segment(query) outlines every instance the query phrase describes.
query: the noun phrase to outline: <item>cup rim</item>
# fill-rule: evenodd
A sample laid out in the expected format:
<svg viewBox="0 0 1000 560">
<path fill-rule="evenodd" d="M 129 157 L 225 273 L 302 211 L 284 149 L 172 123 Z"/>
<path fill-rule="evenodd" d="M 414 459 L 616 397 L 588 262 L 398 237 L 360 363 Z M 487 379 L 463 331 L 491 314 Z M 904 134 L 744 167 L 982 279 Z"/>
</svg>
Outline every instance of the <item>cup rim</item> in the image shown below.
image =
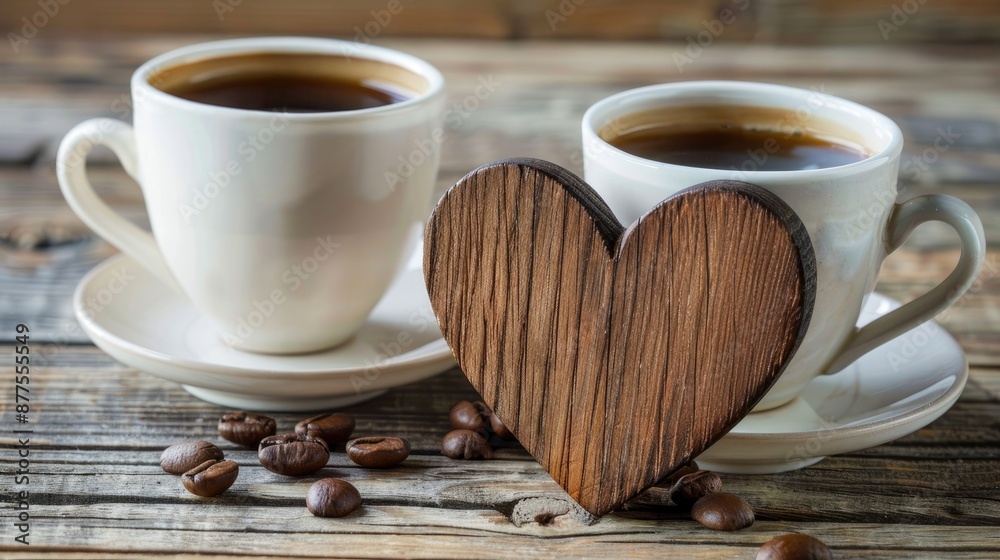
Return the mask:
<svg viewBox="0 0 1000 560">
<path fill-rule="evenodd" d="M 146 98 L 179 110 L 234 116 L 249 119 L 272 119 L 276 113 L 292 121 L 343 121 L 373 116 L 394 115 L 422 105 L 432 98 L 443 96 L 444 79 L 440 71 L 428 62 L 415 56 L 396 50 L 369 44 L 335 39 L 315 37 L 277 36 L 273 37 L 252 37 L 205 42 L 174 49 L 156 56 L 139 66 L 132 75 L 130 83 L 134 105 L 138 98 Z M 187 100 L 161 90 L 149 83 L 149 77 L 159 70 L 199 58 L 232 55 L 246 53 L 301 53 L 338 55 L 381 62 L 402 68 L 427 80 L 428 88 L 418 95 L 400 102 L 374 107 L 341 111 L 295 113 L 233 108 Z"/>
<path fill-rule="evenodd" d="M 862 160 L 842 165 L 815 169 L 769 171 L 751 170 L 715 169 L 661 162 L 640 157 L 622 150 L 601 138 L 598 132 L 597 119 L 615 114 L 614 109 L 636 99 L 650 96 L 667 98 L 679 95 L 714 92 L 748 92 L 760 95 L 761 106 L 785 108 L 788 106 L 768 101 L 775 95 L 799 97 L 804 103 L 817 93 L 809 90 L 788 86 L 759 82 L 721 81 L 693 81 L 664 83 L 626 90 L 602 99 L 590 106 L 582 117 L 582 128 L 585 160 L 588 153 L 588 146 L 599 145 L 603 152 L 626 163 L 669 171 L 695 171 L 712 174 L 731 174 L 736 178 L 750 181 L 757 180 L 770 182 L 793 181 L 805 181 L 817 175 L 828 176 L 846 176 L 875 168 L 899 155 L 902 149 L 902 132 L 893 120 L 881 113 L 858 103 L 825 93 L 821 93 L 823 99 L 835 105 L 833 109 L 865 115 L 876 128 L 876 134 L 888 134 L 888 140 L 884 147 Z M 628 110 L 619 110 L 618 114 L 626 114 Z"/>
</svg>

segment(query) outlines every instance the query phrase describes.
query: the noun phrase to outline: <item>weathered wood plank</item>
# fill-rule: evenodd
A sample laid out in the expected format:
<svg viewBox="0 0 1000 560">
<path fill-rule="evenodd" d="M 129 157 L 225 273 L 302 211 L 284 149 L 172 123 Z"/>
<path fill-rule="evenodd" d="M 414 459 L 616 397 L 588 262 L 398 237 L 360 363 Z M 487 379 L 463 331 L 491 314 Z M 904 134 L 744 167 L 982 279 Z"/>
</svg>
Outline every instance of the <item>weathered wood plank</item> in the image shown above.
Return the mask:
<svg viewBox="0 0 1000 560">
<path fill-rule="evenodd" d="M 380 398 L 351 408 L 358 420 L 358 433 L 402 434 L 414 443 L 414 454 L 399 468 L 388 471 L 370 471 L 351 464 L 342 453 L 334 453 L 329 467 L 311 478 L 289 479 L 272 474 L 258 465 L 254 451 L 240 449 L 216 437 L 214 424 L 222 409 L 187 397 L 177 386 L 123 369 L 93 370 L 92 384 L 82 391 L 76 379 L 85 369 L 49 369 L 33 373 L 35 430 L 32 453 L 34 503 L 44 507 L 95 502 L 181 504 L 195 500 L 157 466 L 161 449 L 181 439 L 198 438 L 216 441 L 242 466 L 241 478 L 231 494 L 240 505 L 283 507 L 300 498 L 310 480 L 329 475 L 349 477 L 375 505 L 443 507 L 441 524 L 451 523 L 449 510 L 488 509 L 508 516 L 520 504 L 538 497 L 565 501 L 565 494 L 531 458 L 513 442 L 498 451 L 498 460 L 474 463 L 453 461 L 437 454 L 440 437 L 449 430 L 446 411 L 456 399 L 474 397 L 474 393 L 457 370 L 392 392 Z M 757 509 L 759 519 L 810 522 L 942 524 L 966 526 L 1000 524 L 1000 511 L 996 507 L 1000 477 L 994 466 L 1000 446 L 1000 402 L 982 388 L 1000 385 L 1000 370 L 975 370 L 972 399 L 964 399 L 936 423 L 891 445 L 829 459 L 809 469 L 769 476 L 725 476 L 726 488 L 745 496 Z M 668 506 L 661 488 L 631 502 L 622 516 L 667 520 L 678 517 Z M 282 430 L 295 424 L 297 415 L 275 415 Z M 0 376 L 0 392 L 9 392 L 10 375 Z M 11 469 L 14 458 L 4 456 L 0 463 Z M 0 417 L 5 424 L 12 421 L 9 408 Z M 860 499 L 855 489 L 862 489 L 865 499 Z M 0 444 L 13 444 L 5 437 Z"/>
<path fill-rule="evenodd" d="M 995 506 L 1000 478 L 993 467 L 995 460 L 926 460 L 891 458 L 834 457 L 806 470 L 767 476 L 725 475 L 725 488 L 742 496 L 754 506 L 758 519 L 809 522 L 936 524 L 955 526 L 994 526 L 1000 523 L 1000 514 Z M 535 462 L 503 460 L 469 463 L 454 461 L 438 455 L 412 456 L 401 466 L 388 471 L 369 470 L 355 466 L 341 453 L 333 454 L 329 466 L 311 476 L 296 478 L 283 477 L 262 469 L 253 451 L 227 449 L 227 457 L 241 466 L 239 480 L 217 503 L 233 506 L 299 506 L 311 482 L 334 475 L 351 481 L 370 505 L 417 506 L 441 509 L 441 524 L 453 525 L 452 512 L 486 508 L 509 517 L 516 508 L 540 497 L 569 505 L 569 498 Z M 73 453 L 38 447 L 32 449 L 32 504 L 41 508 L 97 503 L 145 504 L 194 504 L 200 500 L 182 489 L 176 476 L 165 474 L 158 466 L 159 450 L 138 452 L 99 451 L 106 462 L 75 462 Z M 666 489 L 655 488 L 625 505 L 616 515 L 651 520 L 683 517 L 667 500 Z M 864 486 L 866 499 L 851 490 Z M 12 460 L 2 460 L 0 464 L 13 465 Z"/>
<path fill-rule="evenodd" d="M 144 422 L 182 425 L 196 421 L 209 422 L 197 432 L 186 432 L 177 435 L 185 437 L 195 434 L 210 435 L 214 433 L 214 415 L 221 415 L 223 408 L 190 398 L 178 385 L 130 369 L 117 363 L 98 349 L 87 346 L 69 346 L 54 350 L 49 359 L 50 367 L 34 370 L 33 388 L 45 413 L 55 418 L 76 417 L 78 426 L 82 422 L 105 423 L 123 411 L 144 413 Z M 448 409 L 457 400 L 473 397 L 477 394 L 456 369 L 420 382 L 351 408 L 355 414 L 382 415 L 392 413 L 426 422 L 436 419 L 444 426 Z M 955 415 L 957 421 L 946 424 L 948 429 L 978 429 L 971 420 L 992 418 L 995 413 L 991 406 L 1000 404 L 1000 369 L 973 368 L 970 383 L 961 397 L 959 406 L 938 422 L 945 422 Z M 12 347 L 8 345 L 0 347 L 0 390 L 10 390 L 13 382 L 12 372 L 14 356 Z M 277 414 L 279 424 L 291 426 L 300 418 L 294 414 Z M 58 434 L 62 430 L 74 431 L 73 425 L 53 421 L 52 434 Z M 81 379 L 87 383 L 81 391 Z M 94 395 L 102 395 L 99 401 Z"/>
<path fill-rule="evenodd" d="M 991 250 L 979 283 L 938 320 L 959 339 L 975 367 L 959 404 L 933 424 L 893 443 L 829 459 L 802 471 L 766 476 L 725 476 L 726 486 L 755 504 L 759 521 L 749 530 L 726 535 L 701 529 L 668 506 L 659 487 L 593 525 L 565 515 L 546 526 L 511 523 L 545 502 L 564 503 L 565 495 L 516 443 L 503 443 L 495 462 L 454 462 L 437 454 L 450 404 L 476 394 L 456 370 L 352 407 L 360 433 L 399 433 L 414 442 L 414 453 L 401 468 L 380 473 L 357 468 L 337 452 L 325 471 L 355 480 L 370 502 L 362 512 L 341 520 L 314 519 L 300 505 L 309 479 L 285 480 L 258 467 L 253 452 L 223 445 L 244 471 L 233 490 L 215 501 L 193 498 L 156 466 L 161 449 L 177 440 L 197 437 L 217 441 L 214 424 L 222 409 L 190 397 L 178 386 L 126 368 L 86 343 L 71 317 L 67 299 L 80 276 L 114 250 L 92 237 L 40 250 L 29 250 L 35 231 L 72 231 L 80 226 L 60 197 L 51 165 L 57 140 L 77 121 L 99 115 L 130 119 L 125 96 L 128 77 L 139 62 L 165 50 L 212 36 L 55 39 L 74 23 L 67 10 L 18 54 L 0 48 L 0 272 L 0 327 L 29 320 L 34 336 L 33 410 L 33 547 L 0 543 L 0 556 L 14 558 L 163 558 L 367 556 L 488 557 L 523 556 L 749 558 L 763 541 L 781 532 L 802 531 L 829 541 L 839 558 L 990 558 L 999 556 L 1000 482 L 994 465 L 1000 456 L 1000 222 L 1000 110 L 993 46 L 898 48 L 895 43 L 944 36 L 967 15 L 978 20 L 959 34 L 968 38 L 996 34 L 994 14 L 970 0 L 926 6 L 884 46 L 819 49 L 725 44 L 749 29 L 730 27 L 723 38 L 680 69 L 671 58 L 719 4 L 694 1 L 666 20 L 657 16 L 678 6 L 637 0 L 613 9 L 602 0 L 550 32 L 542 15 L 555 1 L 489 15 L 501 0 L 482 5 L 468 26 L 524 36 L 541 33 L 569 37 L 606 23 L 606 37 L 628 28 L 629 7 L 642 6 L 644 20 L 634 22 L 634 37 L 659 33 L 679 40 L 662 44 L 515 43 L 397 40 L 383 42 L 431 60 L 447 74 L 449 103 L 465 103 L 483 78 L 499 83 L 491 95 L 447 122 L 439 190 L 478 165 L 503 156 L 533 155 L 580 171 L 579 119 L 586 107 L 600 98 L 629 87 L 679 79 L 750 79 L 817 88 L 871 105 L 898 120 L 908 134 L 902 179 L 903 197 L 943 191 L 968 200 L 982 216 Z M 757 36 L 788 41 L 840 41 L 875 29 L 873 21 L 893 6 L 826 0 L 811 4 L 830 26 L 825 30 L 793 10 L 798 0 L 767 0 L 754 4 Z M 929 223 L 916 231 L 905 248 L 886 262 L 878 290 L 904 301 L 923 293 L 946 275 L 958 256 L 948 228 Z M 93 180 L 106 200 L 140 225 L 146 222 L 140 192 L 105 152 L 94 157 Z M 0 395 L 11 395 L 12 347 L 0 344 Z M 948 126 L 957 138 L 947 151 L 927 152 Z M 0 399 L 0 424 L 11 426 L 13 411 L 7 398 Z M 163 8 L 144 4 L 131 12 L 157 18 Z M 15 0 L 0 7 L 1 19 L 28 2 Z M 182 0 L 170 8 L 180 19 L 194 3 Z M 298 415 L 276 415 L 282 428 L 293 426 Z M 12 469 L 12 455 L 0 453 L 0 472 Z M 368 3 L 339 8 L 365 16 Z M 456 12 L 441 16 L 441 27 L 453 25 Z M 3 433 L 0 448 L 14 443 Z M 211 12 L 211 2 L 195 8 Z"/>
<path fill-rule="evenodd" d="M 756 553 L 757 547 L 743 549 L 730 547 L 724 548 L 709 546 L 648 545 L 640 543 L 630 546 L 629 553 L 635 558 L 662 558 L 664 554 L 693 559 L 719 560 L 752 558 Z M 258 560 L 280 560 L 292 558 L 312 558 L 316 556 L 287 555 L 271 556 L 269 552 L 232 555 L 193 553 L 130 551 L 126 553 L 108 551 L 97 553 L 84 553 L 75 548 L 71 549 L 73 558 L 81 560 L 100 559 L 154 560 L 168 558 L 172 560 L 235 560 L 251 557 Z M 891 559 L 917 560 L 922 559 L 939 560 L 941 552 L 923 552 L 908 550 L 887 550 L 856 547 L 843 552 L 838 552 L 837 558 L 863 558 L 868 560 Z M 68 550 L 57 547 L 32 547 L 33 551 L 27 554 L 17 550 L 12 551 L 5 557 L 14 560 L 42 560 L 51 559 L 64 560 Z M 476 558 L 468 552 L 477 549 L 478 541 L 465 541 L 453 542 L 449 540 L 442 553 L 435 552 L 430 558 Z M 948 558 L 958 560 L 975 560 L 992 559 L 992 550 L 974 548 L 959 551 L 948 550 Z M 621 553 L 622 544 L 617 541 L 609 546 L 586 548 L 592 558 L 607 558 Z M 532 556 L 542 558 L 564 558 L 564 553 L 556 546 L 532 547 Z M 400 557 L 421 558 L 412 551 L 418 544 L 405 547 L 390 547 L 379 554 L 386 555 L 396 552 Z M 510 557 L 502 554 L 501 558 Z"/>
<path fill-rule="evenodd" d="M 758 521 L 752 528 L 734 533 L 711 532 L 685 519 L 659 520 L 612 514 L 590 527 L 558 518 L 548 525 L 528 524 L 516 528 L 497 513 L 486 510 L 467 510 L 454 527 L 440 526 L 438 510 L 411 506 L 365 505 L 357 513 L 342 519 L 312 518 L 302 506 L 237 508 L 216 498 L 215 503 L 192 503 L 180 508 L 153 504 L 92 504 L 77 506 L 52 506 L 42 517 L 31 548 L 47 549 L 58 543 L 74 543 L 73 548 L 104 548 L 107 543 L 117 543 L 115 548 L 139 553 L 190 552 L 223 548 L 226 552 L 257 556 L 290 550 L 297 557 L 345 557 L 394 556 L 448 558 L 571 557 L 575 558 L 662 557 L 666 553 L 685 558 L 746 558 L 769 537 L 789 531 L 807 531 L 829 543 L 839 558 L 878 557 L 935 558 L 944 553 L 950 557 L 986 557 L 1000 549 L 1000 543 L 991 528 L 965 528 L 899 524 L 887 532 L 885 524 L 855 524 L 847 532 L 843 524 Z"/>
<path fill-rule="evenodd" d="M 716 537 L 723 541 L 702 544 L 706 531 L 698 526 L 688 528 L 689 543 L 675 541 L 677 531 L 667 535 L 631 532 L 604 537 L 578 536 L 571 538 L 510 537 L 488 533 L 455 532 L 422 534 L 404 526 L 383 531 L 373 530 L 356 533 L 301 532 L 294 535 L 278 536 L 266 530 L 242 531 L 219 531 L 206 527 L 198 531 L 150 530 L 137 531 L 111 527 L 91 528 L 59 527 L 67 541 L 80 543 L 91 550 L 106 549 L 106 543 L 118 543 L 117 549 L 130 551 L 129 558 L 145 558 L 144 554 L 173 554 L 223 548 L 228 552 L 253 557 L 269 557 L 276 549 L 282 550 L 294 543 L 295 554 L 280 557 L 378 558 L 391 557 L 424 558 L 615 558 L 621 557 L 641 558 L 740 559 L 751 558 L 761 543 L 774 536 L 793 529 L 807 530 L 800 526 L 785 524 L 773 525 L 757 524 L 750 543 L 741 542 L 745 537 L 740 533 Z M 837 558 L 884 558 L 939 559 L 943 553 L 949 558 L 991 558 L 998 549 L 992 545 L 969 546 L 968 541 L 980 542 L 989 537 L 988 529 L 969 533 L 948 533 L 947 528 L 902 526 L 887 532 L 885 525 L 861 526 L 856 542 L 848 536 L 844 545 L 833 547 Z M 434 521 L 405 510 L 398 513 L 417 523 Z M 74 553 L 82 547 L 57 547 L 41 544 L 36 548 Z M 275 511 L 254 519 L 266 528 Z M 366 515 L 397 512 L 363 508 Z M 885 543 L 889 534 L 892 544 Z M 304 525 L 313 520 L 303 519 Z"/>
<path fill-rule="evenodd" d="M 112 0 L 100 0 L 94 4 L 67 3 L 43 28 L 45 33 L 100 32 L 207 32 L 291 34 L 302 35 L 314 34 L 355 36 L 359 27 L 363 37 L 376 37 L 384 35 L 467 36 L 495 38 L 510 36 L 509 20 L 505 13 L 510 2 L 495 0 L 470 4 L 456 0 L 434 0 L 423 2 L 400 1 L 392 4 L 394 13 L 389 12 L 389 3 L 385 0 L 340 1 L 298 0 L 277 4 L 222 0 L 215 2 L 184 0 L 164 4 L 157 2 L 141 2 L 129 4 L 127 9 Z M 36 3 L 25 0 L 11 0 L 0 13 L 0 28 L 20 29 L 24 25 L 22 17 L 31 18 L 40 8 Z"/>
<path fill-rule="evenodd" d="M 94 558 L 109 559 L 145 560 L 167 558 L 171 560 L 202 560 L 210 558 L 223 560 L 249 558 L 268 560 L 277 560 L 287 558 L 312 558 L 316 556 L 271 556 L 269 552 L 232 556 L 225 554 L 208 556 L 198 553 L 186 554 L 167 551 L 157 552 L 121 552 L 107 551 L 99 553 L 80 552 L 78 548 L 34 547 L 34 551 L 28 554 L 16 551 L 5 557 L 14 560 L 23 559 L 42 560 L 50 558 L 64 560 L 70 553 L 74 559 L 85 560 Z M 665 555 L 695 559 L 727 559 L 738 560 L 755 557 L 757 547 L 740 548 L 719 546 L 681 546 L 670 544 L 655 544 L 638 543 L 629 545 L 630 558 L 661 558 Z M 387 557 L 391 555 L 403 558 L 468 558 L 470 547 L 466 539 L 437 537 L 431 541 L 426 539 L 407 547 L 389 545 L 373 557 Z M 570 553 L 580 554 L 577 558 L 610 558 L 621 554 L 624 543 L 616 542 L 605 546 L 588 546 L 584 552 L 576 547 L 545 546 L 532 544 L 528 546 L 531 558 L 564 558 Z M 939 560 L 941 553 L 936 551 L 888 550 L 855 547 L 836 554 L 838 559 L 863 558 L 873 560 L 901 558 L 907 560 Z M 948 558 L 958 560 L 981 560 L 992 557 L 989 549 L 948 550 Z M 483 558 L 524 558 L 524 547 L 515 547 L 511 552 L 506 552 L 488 556 L 481 552 Z M 371 549 L 371 541 L 363 537 L 351 540 L 361 546 Z M 362 558 L 361 553 L 352 553 L 347 558 Z M 333 558 L 335 553 L 326 552 L 323 556 Z M 420 548 L 421 553 L 412 552 L 413 548 Z M 435 550 L 432 554 L 424 550 Z"/>
<path fill-rule="evenodd" d="M 579 119 L 588 106 L 603 97 L 628 88 L 668 81 L 707 79 L 746 79 L 787 84 L 852 99 L 883 111 L 911 130 L 905 158 L 917 158 L 903 177 L 907 182 L 994 182 L 1000 162 L 1000 107 L 994 102 L 997 80 L 993 68 L 994 50 L 974 47 L 915 51 L 892 46 L 784 49 L 767 46 L 713 45 L 687 63 L 674 63 L 672 54 L 683 54 L 686 44 L 562 43 L 533 42 L 525 49 L 522 43 L 398 40 L 378 42 L 416 54 L 436 64 L 446 76 L 451 113 L 444 126 L 450 138 L 442 150 L 446 169 L 449 161 L 460 162 L 463 172 L 498 157 L 529 155 L 550 160 L 574 170 L 579 169 Z M 87 118 L 101 116 L 131 120 L 128 82 L 131 71 L 146 59 L 167 50 L 214 37 L 200 36 L 111 39 L 100 43 L 78 39 L 55 39 L 38 37 L 39 53 L 16 55 L 0 48 L 0 121 L 11 125 L 0 129 L 0 161 L 22 165 L 34 162 L 51 163 L 58 141 L 72 125 Z M 938 157 L 922 158 L 924 149 L 933 145 L 940 127 L 957 136 Z M 491 78 L 496 87 L 483 99 L 474 98 L 480 78 Z M 104 150 L 94 158 L 109 163 L 114 159 Z M 469 63 L 468 52 L 475 52 L 479 63 Z"/>
<path fill-rule="evenodd" d="M 34 371 L 31 386 L 39 434 L 49 448 L 74 449 L 81 446 L 107 449 L 158 450 L 185 438 L 216 440 L 215 422 L 225 409 L 194 399 L 175 384 L 119 366 L 108 358 L 94 361 L 101 351 L 85 347 L 68 347 L 56 354 L 58 366 Z M 867 453 L 916 458 L 949 456 L 973 459 L 996 459 L 1000 450 L 1000 369 L 973 369 L 970 383 L 957 405 L 939 420 L 912 435 Z M 357 433 L 371 435 L 393 433 L 410 438 L 415 454 L 437 454 L 441 437 L 448 431 L 447 410 L 458 400 L 479 397 L 457 369 L 390 392 L 376 399 L 347 408 L 358 420 Z M 530 460 L 517 444 L 497 444 L 504 459 Z M 0 393 L 12 391 L 12 366 L 0 366 Z M 274 414 L 280 429 L 291 429 L 302 415 Z M 0 346 L 0 364 L 13 364 L 13 354 L 9 346 Z M 12 422 L 13 410 L 6 406 L 0 414 L 0 423 Z M 68 368 L 64 364 L 78 361 L 95 365 Z"/>
<path fill-rule="evenodd" d="M 87 32 L 213 32 L 247 34 L 331 34 L 351 37 L 442 36 L 509 38 L 664 39 L 681 40 L 705 31 L 713 42 L 878 43 L 889 41 L 904 43 L 988 41 L 1000 38 L 996 30 L 1000 17 L 989 5 L 975 0 L 955 0 L 947 2 L 881 4 L 855 0 L 734 0 L 721 2 L 708 0 L 548 0 L 540 3 L 527 0 L 495 0 L 471 3 L 454 0 L 426 0 L 422 2 L 290 0 L 279 4 L 221 0 L 214 2 L 175 0 L 168 5 L 155 2 L 130 3 L 127 9 L 114 0 L 91 0 L 86 7 L 67 2 L 53 17 L 35 16 L 41 7 L 30 0 L 8 0 L 0 11 L 0 26 L 31 39 L 31 28 L 24 29 L 25 19 L 43 23 L 41 33 L 50 35 Z M 31 41 L 16 44 L 25 51 L 31 47 Z"/>
</svg>

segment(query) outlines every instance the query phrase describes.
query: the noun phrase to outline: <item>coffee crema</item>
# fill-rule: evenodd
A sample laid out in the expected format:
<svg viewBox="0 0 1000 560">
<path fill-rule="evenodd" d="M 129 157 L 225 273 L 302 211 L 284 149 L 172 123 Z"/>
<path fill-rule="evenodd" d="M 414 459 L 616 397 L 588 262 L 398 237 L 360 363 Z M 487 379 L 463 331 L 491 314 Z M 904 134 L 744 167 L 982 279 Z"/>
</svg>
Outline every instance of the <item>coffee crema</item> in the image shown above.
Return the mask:
<svg viewBox="0 0 1000 560">
<path fill-rule="evenodd" d="M 280 111 L 294 113 L 340 112 L 384 106 L 411 99 L 427 89 L 429 85 L 424 78 L 401 67 L 373 60 L 323 54 L 301 53 L 260 53 L 225 56 L 201 59 L 166 68 L 151 75 L 147 80 L 153 87 L 182 99 L 216 106 L 257 111 Z"/>
<path fill-rule="evenodd" d="M 598 132 L 600 137 L 617 148 L 642 158 L 664 163 L 711 169 L 751 171 L 785 171 L 819 169 L 841 166 L 864 160 L 870 155 L 855 134 L 836 125 L 810 116 L 802 117 L 796 111 L 763 107 L 717 105 L 689 107 L 667 107 L 620 117 Z"/>
</svg>

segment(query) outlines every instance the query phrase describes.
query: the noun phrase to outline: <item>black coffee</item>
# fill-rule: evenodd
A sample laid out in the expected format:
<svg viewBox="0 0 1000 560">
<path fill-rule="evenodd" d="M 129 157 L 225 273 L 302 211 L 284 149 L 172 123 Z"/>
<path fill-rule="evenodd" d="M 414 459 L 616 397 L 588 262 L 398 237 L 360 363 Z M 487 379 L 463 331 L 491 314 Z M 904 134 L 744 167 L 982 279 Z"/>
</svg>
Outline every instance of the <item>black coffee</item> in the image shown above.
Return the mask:
<svg viewBox="0 0 1000 560">
<path fill-rule="evenodd" d="M 866 159 L 869 155 L 860 145 L 817 130 L 810 117 L 777 109 L 727 106 L 723 107 L 687 107 L 683 109 L 658 110 L 647 114 L 629 116 L 601 131 L 601 136 L 619 149 L 643 158 L 665 163 L 712 169 L 754 171 L 780 171 L 818 169 L 845 165 Z"/>
<path fill-rule="evenodd" d="M 282 53 L 260 53 L 198 60 L 168 68 L 151 76 L 149 80 L 151 85 L 170 94 L 190 101 L 231 108 L 262 111 L 280 111 L 296 113 L 335 112 L 373 108 L 400 102 L 416 96 L 421 86 L 422 78 L 402 68 L 388 64 L 364 59 L 354 59 L 333 55 Z"/>
</svg>

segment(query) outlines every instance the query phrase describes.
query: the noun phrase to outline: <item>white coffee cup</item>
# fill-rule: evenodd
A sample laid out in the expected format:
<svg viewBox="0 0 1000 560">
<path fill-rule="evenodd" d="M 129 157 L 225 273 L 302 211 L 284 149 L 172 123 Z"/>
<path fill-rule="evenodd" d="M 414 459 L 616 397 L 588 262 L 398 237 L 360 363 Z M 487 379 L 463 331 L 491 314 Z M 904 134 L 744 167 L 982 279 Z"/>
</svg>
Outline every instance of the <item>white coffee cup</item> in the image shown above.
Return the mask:
<svg viewBox="0 0 1000 560">
<path fill-rule="evenodd" d="M 84 121 L 66 135 L 58 153 L 57 172 L 62 191 L 73 210 L 95 232 L 182 293 L 216 324 L 223 339 L 238 348 L 265 353 L 311 352 L 345 342 L 361 326 L 394 277 L 417 238 L 416 233 L 430 211 L 439 158 L 445 83 L 439 71 L 423 60 L 394 50 L 329 39 L 281 37 L 228 40 L 190 46 L 161 55 L 140 66 L 131 79 L 135 129 L 113 118 Z M 149 81 L 194 60 L 257 53 L 300 53 L 341 55 L 354 73 L 375 61 L 392 71 L 378 77 L 414 94 L 403 101 L 370 108 L 333 112 L 294 113 L 247 110 L 193 102 L 162 91 Z M 110 147 L 142 189 L 153 235 L 121 217 L 98 198 L 86 177 L 85 158 L 97 143 Z"/>
<path fill-rule="evenodd" d="M 706 181 L 724 179 L 744 181 L 764 187 L 785 201 L 806 225 L 815 252 L 818 272 L 816 303 L 805 338 L 785 371 L 755 410 L 765 410 L 789 402 L 817 375 L 839 371 L 865 353 L 929 319 L 956 301 L 973 283 L 984 261 L 985 242 L 981 221 L 967 204 L 953 197 L 934 194 L 897 202 L 897 178 L 902 142 L 901 130 L 888 117 L 858 104 L 819 92 L 768 84 L 716 81 L 663 84 L 626 91 L 599 101 L 585 113 L 582 124 L 585 179 L 601 195 L 622 223 L 630 224 L 663 199 L 687 187 Z M 601 137 L 625 133 L 625 117 L 665 107 L 698 107 L 727 105 L 785 109 L 792 125 L 847 135 L 872 155 L 864 160 L 836 167 L 789 171 L 758 171 L 754 168 L 763 155 L 748 152 L 746 164 L 727 170 L 688 167 L 648 160 L 620 150 Z M 917 224 L 936 219 L 953 227 L 961 240 L 961 257 L 954 271 L 934 289 L 858 330 L 855 326 L 864 302 L 872 292 L 883 260 L 902 244 Z"/>
</svg>

